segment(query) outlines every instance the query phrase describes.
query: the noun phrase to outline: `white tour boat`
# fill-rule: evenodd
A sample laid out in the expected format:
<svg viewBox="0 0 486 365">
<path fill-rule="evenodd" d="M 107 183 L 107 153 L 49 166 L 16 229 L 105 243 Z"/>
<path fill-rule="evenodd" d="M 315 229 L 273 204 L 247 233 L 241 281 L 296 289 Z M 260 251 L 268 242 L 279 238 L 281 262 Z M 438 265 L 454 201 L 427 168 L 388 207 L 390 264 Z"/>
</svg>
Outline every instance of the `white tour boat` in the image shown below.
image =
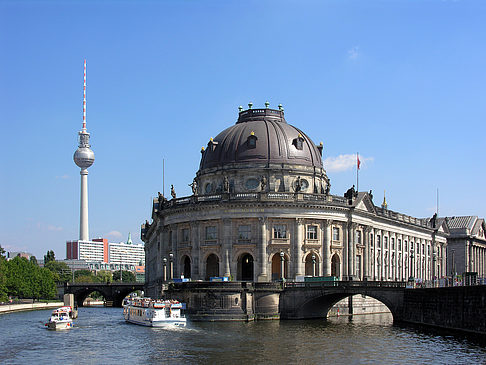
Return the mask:
<svg viewBox="0 0 486 365">
<path fill-rule="evenodd" d="M 155 300 L 148 298 L 131 298 L 126 301 L 123 312 L 125 320 L 131 323 L 154 327 L 160 327 L 166 325 L 186 326 L 186 318 L 182 313 L 182 309 L 185 309 L 185 303 L 181 303 L 175 300 Z"/>
<path fill-rule="evenodd" d="M 64 306 L 53 310 L 53 311 L 49 320 L 45 325 L 47 328 L 52 330 L 69 329 L 73 327 L 73 312 L 71 306 Z"/>
</svg>

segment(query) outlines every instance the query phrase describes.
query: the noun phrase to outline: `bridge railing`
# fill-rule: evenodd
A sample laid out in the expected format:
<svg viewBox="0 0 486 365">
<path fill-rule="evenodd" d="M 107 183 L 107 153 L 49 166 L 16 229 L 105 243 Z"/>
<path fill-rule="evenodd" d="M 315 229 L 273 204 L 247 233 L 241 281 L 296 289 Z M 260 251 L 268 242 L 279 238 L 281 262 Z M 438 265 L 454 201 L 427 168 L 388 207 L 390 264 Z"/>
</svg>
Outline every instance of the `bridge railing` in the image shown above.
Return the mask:
<svg viewBox="0 0 486 365">
<path fill-rule="evenodd" d="M 284 288 L 326 288 L 333 287 L 366 288 L 405 288 L 407 283 L 400 281 L 325 281 L 303 282 L 292 282 L 288 281 L 284 283 Z"/>
</svg>

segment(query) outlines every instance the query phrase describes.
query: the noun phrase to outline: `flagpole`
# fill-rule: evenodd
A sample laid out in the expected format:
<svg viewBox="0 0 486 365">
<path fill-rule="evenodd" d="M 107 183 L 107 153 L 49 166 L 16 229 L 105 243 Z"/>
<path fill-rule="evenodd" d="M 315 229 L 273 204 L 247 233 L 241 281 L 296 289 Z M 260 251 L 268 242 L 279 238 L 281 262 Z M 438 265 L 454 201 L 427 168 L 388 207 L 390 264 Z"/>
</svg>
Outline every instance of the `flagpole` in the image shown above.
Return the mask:
<svg viewBox="0 0 486 365">
<path fill-rule="evenodd" d="M 356 165 L 357 167 L 356 172 L 357 182 L 356 186 L 357 185 L 356 191 L 359 192 L 359 153 L 357 153 L 357 163 Z"/>
</svg>

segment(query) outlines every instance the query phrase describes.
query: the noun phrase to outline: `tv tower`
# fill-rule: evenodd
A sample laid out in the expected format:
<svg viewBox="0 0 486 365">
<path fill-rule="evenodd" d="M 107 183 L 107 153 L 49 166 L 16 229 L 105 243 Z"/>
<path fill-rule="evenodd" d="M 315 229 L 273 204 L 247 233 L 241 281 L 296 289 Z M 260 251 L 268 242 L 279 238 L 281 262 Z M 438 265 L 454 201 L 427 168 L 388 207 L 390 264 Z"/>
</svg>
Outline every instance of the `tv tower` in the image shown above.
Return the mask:
<svg viewBox="0 0 486 365">
<path fill-rule="evenodd" d="M 90 148 L 89 140 L 90 136 L 86 129 L 86 60 L 84 60 L 84 76 L 83 99 L 83 117 L 82 130 L 78 132 L 79 138 L 79 144 L 77 150 L 75 151 L 73 159 L 77 166 L 81 168 L 80 172 L 81 178 L 80 212 L 80 227 L 79 240 L 84 241 L 89 241 L 88 214 L 88 178 L 87 180 L 88 173 L 87 169 L 94 163 L 94 153 Z"/>
</svg>

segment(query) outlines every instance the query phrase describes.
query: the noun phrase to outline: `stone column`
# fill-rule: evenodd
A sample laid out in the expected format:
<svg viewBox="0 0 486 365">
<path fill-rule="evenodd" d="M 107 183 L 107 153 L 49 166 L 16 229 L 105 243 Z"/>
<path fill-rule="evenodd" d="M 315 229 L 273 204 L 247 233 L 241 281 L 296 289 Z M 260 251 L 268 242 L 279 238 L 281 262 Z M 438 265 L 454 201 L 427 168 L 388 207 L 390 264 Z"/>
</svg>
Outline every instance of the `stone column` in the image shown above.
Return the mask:
<svg viewBox="0 0 486 365">
<path fill-rule="evenodd" d="M 176 231 L 175 229 L 174 236 L 175 236 L 172 243 L 172 251 L 173 255 L 172 270 L 171 274 L 172 276 L 173 274 L 172 279 L 175 277 L 180 277 L 179 267 L 178 248 L 179 241 L 181 241 L 183 237 L 180 237 L 181 232 L 179 232 L 179 230 L 176 225 Z"/>
<path fill-rule="evenodd" d="M 348 279 L 354 279 L 355 277 L 355 257 L 354 236 L 356 223 L 349 222 L 348 225 L 347 233 L 348 259 Z"/>
<path fill-rule="evenodd" d="M 348 238 L 348 234 L 347 223 L 343 223 L 341 227 L 343 228 L 341 229 L 342 235 L 342 254 L 341 275 L 341 280 L 347 280 L 349 271 L 348 269 L 349 265 L 349 255 Z"/>
<path fill-rule="evenodd" d="M 191 236 L 192 244 L 191 271 L 191 275 L 192 279 L 201 279 L 200 266 L 200 243 L 199 226 L 199 222 L 191 222 Z"/>
<path fill-rule="evenodd" d="M 369 227 L 364 227 L 362 231 L 362 238 L 364 247 L 363 250 L 362 265 L 363 275 L 363 279 L 368 281 L 369 277 L 369 261 L 369 253 L 370 255 L 369 248 Z"/>
<path fill-rule="evenodd" d="M 331 229 L 332 225 L 332 220 L 326 220 L 323 224 L 324 229 L 322 230 L 323 234 L 323 240 L 322 238 L 323 246 L 323 264 L 322 262 L 323 270 L 323 276 L 331 276 L 331 243 L 332 233 Z"/>
<path fill-rule="evenodd" d="M 232 276 L 231 275 L 230 264 L 231 256 L 231 219 L 223 219 L 223 246 L 224 272 L 223 276 L 228 277 Z"/>
<path fill-rule="evenodd" d="M 303 219 L 299 218 L 296 218 L 294 228 L 295 232 L 294 236 L 294 243 L 295 261 L 294 265 L 295 271 L 295 277 L 303 275 L 302 260 L 302 241 L 303 243 L 302 235 L 303 223 Z"/>
<path fill-rule="evenodd" d="M 267 256 L 266 254 L 268 242 L 267 237 L 267 221 L 268 221 L 267 217 L 259 217 L 260 229 L 260 240 L 257 248 L 258 250 L 258 265 L 255 272 L 257 273 L 257 282 L 265 282 L 269 281 L 267 273 Z"/>
</svg>

